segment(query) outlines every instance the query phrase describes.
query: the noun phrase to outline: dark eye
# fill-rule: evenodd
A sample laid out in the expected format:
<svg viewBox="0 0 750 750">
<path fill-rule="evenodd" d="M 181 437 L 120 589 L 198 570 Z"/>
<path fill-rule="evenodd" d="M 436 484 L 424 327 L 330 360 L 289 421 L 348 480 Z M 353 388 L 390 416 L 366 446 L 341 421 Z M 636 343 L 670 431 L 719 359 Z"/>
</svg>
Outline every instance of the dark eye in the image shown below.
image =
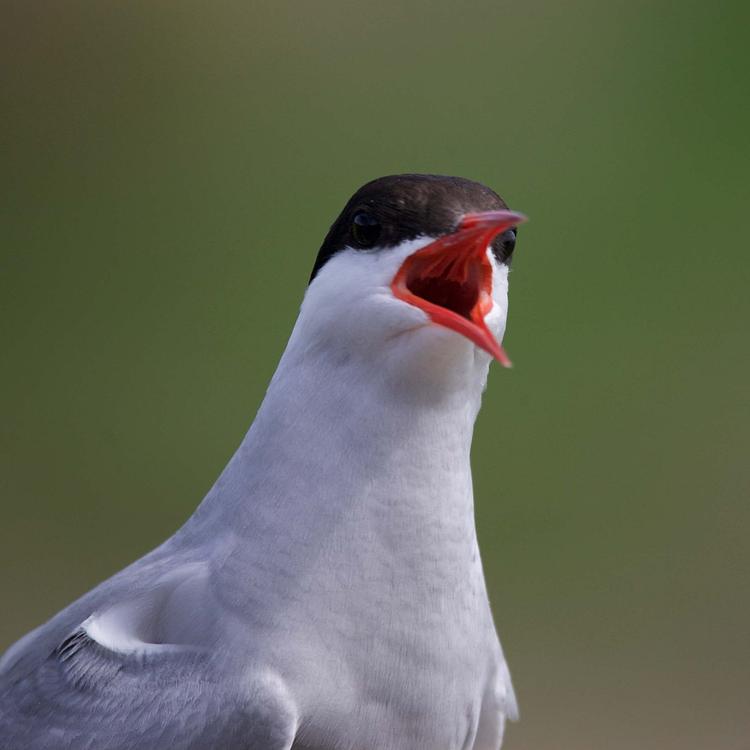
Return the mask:
<svg viewBox="0 0 750 750">
<path fill-rule="evenodd" d="M 381 224 L 376 218 L 366 211 L 359 211 L 354 215 L 352 225 L 352 235 L 357 245 L 364 248 L 368 248 L 375 245 L 381 233 Z"/>
<path fill-rule="evenodd" d="M 510 265 L 516 242 L 517 229 L 511 228 L 496 237 L 492 244 L 492 252 L 498 262 Z"/>
</svg>

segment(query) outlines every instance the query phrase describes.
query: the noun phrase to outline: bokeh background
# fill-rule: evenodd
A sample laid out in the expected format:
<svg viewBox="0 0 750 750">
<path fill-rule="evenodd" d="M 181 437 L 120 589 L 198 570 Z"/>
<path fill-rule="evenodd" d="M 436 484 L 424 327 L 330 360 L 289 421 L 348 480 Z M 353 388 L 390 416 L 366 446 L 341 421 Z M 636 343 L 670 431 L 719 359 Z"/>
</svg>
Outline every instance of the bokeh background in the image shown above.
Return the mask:
<svg viewBox="0 0 750 750">
<path fill-rule="evenodd" d="M 322 2 L 19 2 L 0 5 L 2 241 L 0 261 L 0 649 L 174 531 L 200 501 L 248 427 L 292 327 L 317 246 L 348 195 L 365 180 L 387 173 L 424 170 L 484 180 L 532 218 L 522 230 L 511 282 L 511 314 L 506 344 L 517 366 L 493 372 L 474 447 L 478 526 L 494 608 L 521 704 L 522 718 L 506 735 L 509 750 L 750 748 L 750 621 L 748 343 L 750 266 L 747 225 L 750 108 L 747 4 L 715 2 Z"/>
</svg>

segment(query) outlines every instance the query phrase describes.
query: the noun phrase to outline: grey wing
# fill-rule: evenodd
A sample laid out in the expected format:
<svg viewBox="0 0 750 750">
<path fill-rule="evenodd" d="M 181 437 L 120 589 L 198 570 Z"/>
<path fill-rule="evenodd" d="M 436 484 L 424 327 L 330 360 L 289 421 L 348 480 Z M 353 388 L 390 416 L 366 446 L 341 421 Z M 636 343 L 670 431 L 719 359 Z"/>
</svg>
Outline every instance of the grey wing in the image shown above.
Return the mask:
<svg viewBox="0 0 750 750">
<path fill-rule="evenodd" d="M 107 649 L 95 641 L 81 628 L 68 637 L 33 670 L 0 687 L 0 749 L 61 750 L 68 748 L 82 750 L 155 750 L 165 748 L 243 748 L 252 728 L 248 724 L 252 717 L 237 691 L 228 690 L 212 669 L 206 654 L 192 649 L 169 649 L 146 654 L 118 654 Z"/>
<path fill-rule="evenodd" d="M 243 664 L 219 631 L 207 636 L 217 619 L 204 565 L 172 566 L 146 589 L 133 594 L 131 585 L 106 584 L 24 638 L 9 650 L 0 663 L 0 750 L 209 750 L 289 750 L 296 730 L 296 711 L 280 680 Z M 79 625 L 72 624 L 94 604 L 96 612 Z M 122 596 L 122 589 L 131 589 L 131 596 Z"/>
</svg>

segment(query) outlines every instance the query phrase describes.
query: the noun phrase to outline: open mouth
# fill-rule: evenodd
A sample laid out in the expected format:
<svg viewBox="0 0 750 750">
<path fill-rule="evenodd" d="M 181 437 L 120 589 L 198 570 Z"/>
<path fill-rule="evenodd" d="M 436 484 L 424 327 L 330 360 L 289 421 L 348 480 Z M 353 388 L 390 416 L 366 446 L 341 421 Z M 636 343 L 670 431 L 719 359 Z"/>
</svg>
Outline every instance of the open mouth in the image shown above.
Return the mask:
<svg viewBox="0 0 750 750">
<path fill-rule="evenodd" d="M 465 214 L 457 230 L 436 240 L 409 256 L 400 267 L 391 284 L 394 296 L 423 310 L 433 322 L 460 333 L 498 360 L 505 367 L 511 367 L 510 360 L 500 344 L 486 326 L 484 319 L 492 307 L 492 268 L 486 251 L 495 236 L 525 220 L 524 215 L 506 210 Z"/>
</svg>

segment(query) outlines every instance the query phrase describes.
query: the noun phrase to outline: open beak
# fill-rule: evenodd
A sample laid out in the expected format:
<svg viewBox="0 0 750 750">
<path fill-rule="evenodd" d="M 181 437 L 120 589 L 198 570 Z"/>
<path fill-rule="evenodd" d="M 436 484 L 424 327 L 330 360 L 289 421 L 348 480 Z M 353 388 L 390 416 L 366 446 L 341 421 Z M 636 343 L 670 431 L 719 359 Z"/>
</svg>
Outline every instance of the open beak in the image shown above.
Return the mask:
<svg viewBox="0 0 750 750">
<path fill-rule="evenodd" d="M 400 267 L 390 286 L 395 297 L 423 310 L 433 322 L 458 332 L 486 351 L 505 367 L 510 367 L 511 363 L 503 348 L 486 326 L 484 319 L 492 307 L 492 268 L 487 252 L 489 245 L 498 234 L 525 221 L 526 217 L 508 209 L 465 214 L 455 232 L 441 237 L 409 256 Z"/>
</svg>

